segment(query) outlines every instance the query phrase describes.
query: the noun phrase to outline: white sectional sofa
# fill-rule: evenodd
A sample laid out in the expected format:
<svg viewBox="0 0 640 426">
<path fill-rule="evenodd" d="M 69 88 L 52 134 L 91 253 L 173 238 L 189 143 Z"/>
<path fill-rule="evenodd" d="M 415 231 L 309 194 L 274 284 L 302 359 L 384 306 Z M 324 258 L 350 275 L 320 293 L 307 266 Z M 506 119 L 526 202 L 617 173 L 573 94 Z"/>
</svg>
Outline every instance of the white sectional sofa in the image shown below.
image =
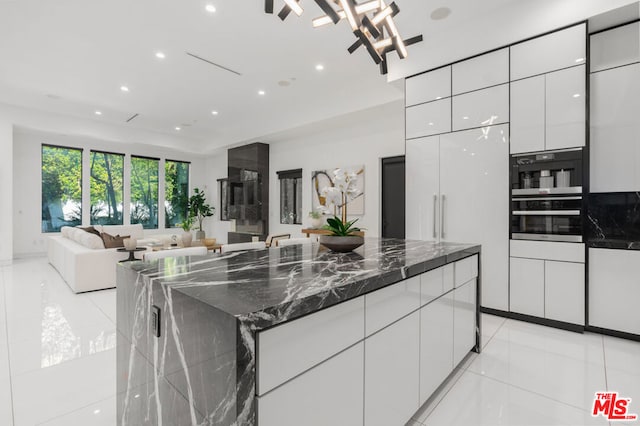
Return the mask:
<svg viewBox="0 0 640 426">
<path fill-rule="evenodd" d="M 78 293 L 116 287 L 116 266 L 118 262 L 127 259 L 129 253 L 117 252 L 117 248 L 105 249 L 99 236 L 91 234 L 78 228 L 64 227 L 59 235 L 49 237 L 48 244 L 48 256 L 49 262 L 60 274 L 74 292 Z M 123 236 L 127 235 L 138 239 L 138 247 L 145 244 L 143 228 L 141 224 L 134 225 L 117 225 L 93 226 L 98 232 L 105 232 L 114 236 L 118 235 Z M 142 258 L 143 251 L 136 253 L 136 258 Z"/>
</svg>

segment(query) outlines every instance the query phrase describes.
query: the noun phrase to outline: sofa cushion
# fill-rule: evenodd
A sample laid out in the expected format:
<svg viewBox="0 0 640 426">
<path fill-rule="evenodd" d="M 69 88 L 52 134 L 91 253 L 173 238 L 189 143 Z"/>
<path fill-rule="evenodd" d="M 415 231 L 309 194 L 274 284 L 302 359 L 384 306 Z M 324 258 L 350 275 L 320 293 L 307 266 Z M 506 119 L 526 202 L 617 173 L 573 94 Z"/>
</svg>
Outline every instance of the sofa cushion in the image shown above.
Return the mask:
<svg viewBox="0 0 640 426">
<path fill-rule="evenodd" d="M 99 237 L 100 237 L 100 231 L 99 231 L 93 227 L 95 226 L 91 226 L 87 227 L 77 227 L 80 229 L 84 230 L 84 231 L 95 235 Z"/>
<path fill-rule="evenodd" d="M 102 240 L 104 243 L 104 247 L 108 249 L 111 248 L 117 248 L 124 247 L 123 239 L 131 237 L 129 235 L 123 236 L 118 235 L 114 236 L 105 232 L 101 233 Z"/>
<path fill-rule="evenodd" d="M 96 227 L 97 230 L 102 233 L 107 233 L 111 235 L 127 235 L 138 240 L 143 239 L 144 237 L 144 230 L 142 224 L 135 224 L 131 225 L 104 225 L 100 227 Z"/>
</svg>

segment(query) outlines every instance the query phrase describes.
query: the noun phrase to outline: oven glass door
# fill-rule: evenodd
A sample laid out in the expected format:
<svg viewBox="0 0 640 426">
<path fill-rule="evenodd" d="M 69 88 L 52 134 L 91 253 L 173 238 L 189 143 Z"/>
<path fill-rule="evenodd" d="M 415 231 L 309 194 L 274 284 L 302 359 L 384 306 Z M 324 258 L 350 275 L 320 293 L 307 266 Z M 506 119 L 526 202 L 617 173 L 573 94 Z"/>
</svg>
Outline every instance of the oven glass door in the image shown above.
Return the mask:
<svg viewBox="0 0 640 426">
<path fill-rule="evenodd" d="M 516 198 L 512 199 L 512 239 L 523 239 L 553 241 L 561 241 L 582 242 L 582 197 L 544 197 Z"/>
</svg>

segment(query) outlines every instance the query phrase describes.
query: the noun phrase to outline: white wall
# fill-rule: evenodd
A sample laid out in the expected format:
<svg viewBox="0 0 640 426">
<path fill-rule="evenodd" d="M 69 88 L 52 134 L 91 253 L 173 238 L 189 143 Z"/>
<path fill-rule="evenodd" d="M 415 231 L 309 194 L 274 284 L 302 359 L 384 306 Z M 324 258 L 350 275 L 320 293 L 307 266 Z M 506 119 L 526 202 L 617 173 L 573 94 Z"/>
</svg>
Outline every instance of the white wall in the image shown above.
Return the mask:
<svg viewBox="0 0 640 426">
<path fill-rule="evenodd" d="M 129 176 L 127 165 L 132 154 L 191 162 L 190 181 L 190 188 L 198 187 L 206 191 L 210 189 L 206 177 L 205 165 L 206 159 L 195 154 L 183 153 L 172 149 L 132 143 L 125 143 L 91 138 L 86 136 L 63 135 L 22 128 L 16 128 L 13 138 L 13 216 L 13 256 L 18 257 L 46 252 L 46 236 L 52 234 L 42 234 L 41 229 L 41 149 L 42 143 L 82 148 L 88 153 L 91 149 L 125 154 L 125 200 L 128 199 Z M 88 210 L 89 200 L 88 185 L 89 173 L 87 161 L 89 156 L 85 154 L 85 165 L 83 169 L 83 207 L 84 224 L 88 224 Z M 149 230 L 148 233 L 163 232 L 164 210 L 159 208 L 159 218 L 160 230 Z M 160 200 L 164 199 L 161 191 Z M 165 168 L 160 167 L 162 173 Z M 160 180 L 164 181 L 161 174 Z"/>
<path fill-rule="evenodd" d="M 206 192 L 208 202 L 216 208 L 215 217 L 209 218 L 205 221 L 205 229 L 208 237 L 216 238 L 219 243 L 227 243 L 227 233 L 229 232 L 231 223 L 228 221 L 220 221 L 220 200 L 218 179 L 226 178 L 228 174 L 227 159 L 227 150 L 223 149 L 214 153 L 206 159 L 206 180 L 208 184 L 208 189 Z"/>
<path fill-rule="evenodd" d="M 13 175 L 13 165 L 12 161 L 13 155 L 13 127 L 11 123 L 2 121 L 0 124 L 0 151 L 2 154 L 0 157 L 0 257 L 0 263 L 10 261 L 13 257 L 13 248 L 12 244 L 13 236 L 13 212 L 12 208 L 13 192 L 12 173 Z"/>
<path fill-rule="evenodd" d="M 349 114 L 259 139 L 270 144 L 270 200 L 269 233 L 291 233 L 293 238 L 299 235 L 303 226 L 280 224 L 280 189 L 276 171 L 303 168 L 303 224 L 307 223 L 307 216 L 311 209 L 311 197 L 312 193 L 311 176 L 312 171 L 365 164 L 365 212 L 363 216 L 359 216 L 358 226 L 366 229 L 366 236 L 378 236 L 380 232 L 380 179 L 381 158 L 393 156 L 404 155 L 404 100 Z"/>
</svg>

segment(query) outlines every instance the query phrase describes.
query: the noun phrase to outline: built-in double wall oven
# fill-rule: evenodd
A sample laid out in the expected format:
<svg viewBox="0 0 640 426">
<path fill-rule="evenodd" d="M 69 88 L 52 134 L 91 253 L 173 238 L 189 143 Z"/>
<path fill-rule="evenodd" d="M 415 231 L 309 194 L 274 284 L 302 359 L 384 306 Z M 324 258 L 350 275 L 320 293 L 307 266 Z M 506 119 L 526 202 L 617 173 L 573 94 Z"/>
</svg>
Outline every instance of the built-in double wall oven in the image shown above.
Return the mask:
<svg viewBox="0 0 640 426">
<path fill-rule="evenodd" d="M 583 242 L 583 222 L 584 210 L 582 181 L 583 177 L 582 149 L 567 150 L 513 155 L 511 161 L 511 239 L 552 241 Z"/>
</svg>

